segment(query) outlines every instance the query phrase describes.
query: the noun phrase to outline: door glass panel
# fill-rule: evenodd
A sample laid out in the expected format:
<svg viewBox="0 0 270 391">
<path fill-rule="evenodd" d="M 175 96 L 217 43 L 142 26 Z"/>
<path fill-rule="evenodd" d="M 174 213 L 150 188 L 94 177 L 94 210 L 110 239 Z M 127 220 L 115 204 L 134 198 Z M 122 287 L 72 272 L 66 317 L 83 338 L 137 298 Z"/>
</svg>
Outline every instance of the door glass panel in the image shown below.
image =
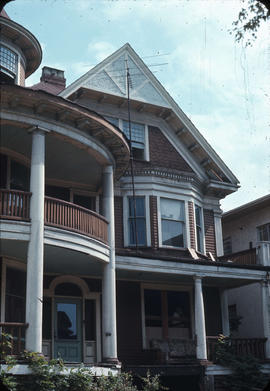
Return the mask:
<svg viewBox="0 0 270 391">
<path fill-rule="evenodd" d="M 58 339 L 77 339 L 77 304 L 73 303 L 57 303 L 57 335 Z"/>
</svg>

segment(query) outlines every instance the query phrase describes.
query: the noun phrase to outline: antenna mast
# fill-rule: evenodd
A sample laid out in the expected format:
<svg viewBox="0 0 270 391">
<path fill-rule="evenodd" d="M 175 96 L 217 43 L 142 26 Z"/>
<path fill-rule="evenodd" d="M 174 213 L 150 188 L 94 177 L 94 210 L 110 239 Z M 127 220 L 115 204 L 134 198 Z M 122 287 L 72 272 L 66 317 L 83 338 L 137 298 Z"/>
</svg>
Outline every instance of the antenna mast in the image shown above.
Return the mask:
<svg viewBox="0 0 270 391">
<path fill-rule="evenodd" d="M 130 153 L 131 178 L 132 180 L 132 194 L 134 213 L 134 220 L 133 218 L 134 223 L 135 239 L 135 243 L 136 253 L 138 250 L 138 240 L 137 223 L 136 202 L 135 192 L 134 175 L 133 150 L 132 152 L 132 133 L 131 129 L 130 110 L 130 81 L 131 83 L 128 64 L 128 60 L 127 59 L 125 60 L 126 64 L 126 76 L 127 94 L 128 114 L 129 137 Z"/>
</svg>

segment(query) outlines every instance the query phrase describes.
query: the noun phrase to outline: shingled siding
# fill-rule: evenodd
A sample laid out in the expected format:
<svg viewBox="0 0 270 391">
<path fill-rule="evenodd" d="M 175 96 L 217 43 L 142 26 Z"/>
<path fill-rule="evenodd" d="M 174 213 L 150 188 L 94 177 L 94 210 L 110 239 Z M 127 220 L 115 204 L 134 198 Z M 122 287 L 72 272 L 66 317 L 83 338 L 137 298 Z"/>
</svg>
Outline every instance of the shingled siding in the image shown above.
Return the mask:
<svg viewBox="0 0 270 391">
<path fill-rule="evenodd" d="M 150 212 L 151 232 L 151 244 L 152 248 L 157 249 L 159 246 L 158 226 L 157 204 L 157 197 L 155 196 L 150 196 L 149 202 L 150 204 Z"/>
<path fill-rule="evenodd" d="M 195 221 L 194 210 L 194 206 L 193 202 L 189 201 L 188 204 L 189 221 L 190 239 L 190 244 L 191 248 L 196 249 L 195 231 Z"/>
<path fill-rule="evenodd" d="M 123 233 L 123 197 L 119 196 L 114 197 L 115 217 L 115 244 L 116 248 L 123 248 L 124 246 Z"/>
<path fill-rule="evenodd" d="M 204 216 L 204 225 L 205 235 L 206 253 L 211 252 L 215 257 L 216 253 L 216 244 L 215 237 L 214 218 L 214 214 L 212 210 L 205 209 L 203 210 Z"/>
</svg>

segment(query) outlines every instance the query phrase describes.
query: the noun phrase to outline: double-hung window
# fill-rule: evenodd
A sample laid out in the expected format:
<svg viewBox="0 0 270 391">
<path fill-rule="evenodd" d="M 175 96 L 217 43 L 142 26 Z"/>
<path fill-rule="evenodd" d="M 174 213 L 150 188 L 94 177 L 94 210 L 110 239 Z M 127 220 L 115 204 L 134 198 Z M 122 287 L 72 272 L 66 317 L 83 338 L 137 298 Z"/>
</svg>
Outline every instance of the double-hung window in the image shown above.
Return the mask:
<svg viewBox="0 0 270 391">
<path fill-rule="evenodd" d="M 146 246 L 146 224 L 145 201 L 145 197 L 140 196 L 135 198 L 131 197 L 128 198 L 128 206 L 129 214 L 128 212 L 129 245 L 134 247 L 136 244 L 140 246 Z M 136 205 L 136 216 L 135 213 L 135 207 Z"/>
<path fill-rule="evenodd" d="M 145 126 L 146 125 L 132 122 L 130 124 L 131 129 L 129 131 L 129 122 L 124 120 L 122 121 L 123 125 L 123 131 L 126 136 L 131 142 L 131 146 L 133 154 L 134 159 L 144 160 L 145 140 Z M 131 140 L 130 137 L 130 132 L 131 134 Z"/>
<path fill-rule="evenodd" d="M 130 124 L 130 129 L 129 127 L 129 123 L 128 121 L 109 116 L 105 116 L 108 122 L 120 128 L 131 143 L 132 152 L 133 154 L 133 158 L 139 160 L 146 160 L 146 145 L 145 136 L 146 138 L 145 129 L 145 125 L 140 123 L 132 122 Z"/>
<path fill-rule="evenodd" d="M 268 223 L 261 226 L 257 227 L 258 237 L 258 241 L 270 241 L 270 223 Z"/>
<path fill-rule="evenodd" d="M 203 252 L 203 245 L 202 226 L 202 208 L 197 205 L 195 205 L 195 213 L 196 231 L 197 250 L 197 251 L 202 252 Z"/>
<path fill-rule="evenodd" d="M 169 199 L 165 198 L 160 198 L 161 219 L 162 245 L 166 246 L 181 247 L 185 247 L 185 206 L 183 201 Z"/>
</svg>

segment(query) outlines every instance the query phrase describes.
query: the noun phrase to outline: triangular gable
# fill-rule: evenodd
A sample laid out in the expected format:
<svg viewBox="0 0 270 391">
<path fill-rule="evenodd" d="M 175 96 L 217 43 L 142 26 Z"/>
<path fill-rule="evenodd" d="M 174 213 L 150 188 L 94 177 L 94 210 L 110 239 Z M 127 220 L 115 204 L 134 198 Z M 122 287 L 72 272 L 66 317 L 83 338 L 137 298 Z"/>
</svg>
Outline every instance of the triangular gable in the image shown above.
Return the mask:
<svg viewBox="0 0 270 391">
<path fill-rule="evenodd" d="M 80 78 L 61 93 L 61 96 L 67 97 L 80 87 L 83 87 L 122 97 L 127 98 L 128 93 L 127 89 L 126 72 L 126 65 L 128 65 L 130 77 L 130 98 L 142 102 L 165 107 L 170 107 L 167 101 L 158 90 L 151 79 L 145 73 L 146 64 L 138 64 L 138 57 L 129 44 L 125 44 L 125 45 Z"/>
<path fill-rule="evenodd" d="M 183 127 L 191 136 L 204 151 L 205 156 L 202 163 L 206 162 L 210 159 L 228 179 L 232 186 L 235 186 L 235 192 L 238 182 L 238 180 L 218 155 L 211 147 L 206 140 L 169 94 L 142 60 L 127 42 L 126 44 L 78 79 L 59 94 L 62 97 L 67 98 L 82 87 L 117 96 L 127 99 L 126 70 L 126 59 L 128 64 L 131 82 L 130 95 L 130 100 L 139 101 L 148 104 L 156 105 L 172 111 L 180 121 Z M 193 144 L 184 146 L 186 158 L 190 155 L 190 151 L 194 148 Z M 206 177 L 207 177 L 204 166 L 200 166 L 197 162 L 197 172 Z M 177 128 L 176 133 L 180 133 Z M 189 163 L 191 159 L 186 159 Z"/>
</svg>

